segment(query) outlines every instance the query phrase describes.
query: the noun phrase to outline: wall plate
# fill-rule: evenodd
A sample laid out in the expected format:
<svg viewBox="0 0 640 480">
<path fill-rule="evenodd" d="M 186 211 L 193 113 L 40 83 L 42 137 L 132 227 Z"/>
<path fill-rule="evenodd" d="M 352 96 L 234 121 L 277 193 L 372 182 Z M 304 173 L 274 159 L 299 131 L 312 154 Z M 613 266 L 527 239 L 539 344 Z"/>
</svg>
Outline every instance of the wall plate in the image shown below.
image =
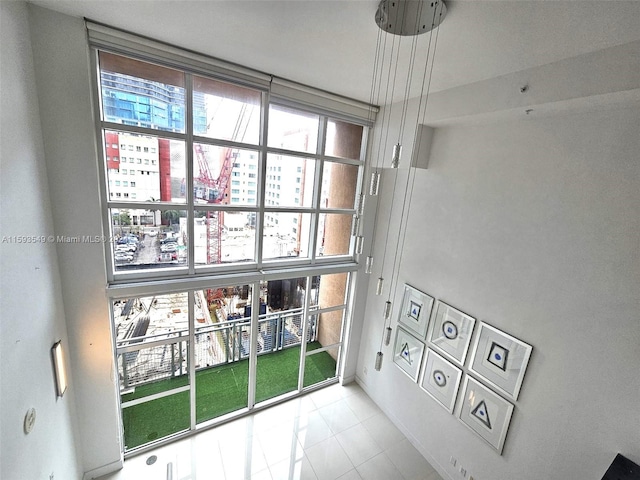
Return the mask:
<svg viewBox="0 0 640 480">
<path fill-rule="evenodd" d="M 24 430 L 25 434 L 29 434 L 32 430 L 34 426 L 36 419 L 36 412 L 35 408 L 30 408 L 25 415 L 24 424 Z"/>
</svg>

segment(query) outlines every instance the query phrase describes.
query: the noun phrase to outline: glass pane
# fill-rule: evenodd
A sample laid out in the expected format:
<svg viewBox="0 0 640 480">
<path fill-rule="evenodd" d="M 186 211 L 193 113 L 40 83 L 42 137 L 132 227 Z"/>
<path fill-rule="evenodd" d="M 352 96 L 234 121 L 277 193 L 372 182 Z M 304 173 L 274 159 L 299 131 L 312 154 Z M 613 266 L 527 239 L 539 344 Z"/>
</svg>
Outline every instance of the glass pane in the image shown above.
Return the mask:
<svg viewBox="0 0 640 480">
<path fill-rule="evenodd" d="M 269 154 L 267 160 L 267 166 L 265 190 L 265 206 L 298 207 L 308 207 L 312 206 L 316 161 L 298 157 Z"/>
<path fill-rule="evenodd" d="M 316 249 L 316 255 L 321 256 L 346 255 L 350 253 L 351 231 L 353 219 L 353 215 L 343 214 L 321 214 L 319 219 Z"/>
<path fill-rule="evenodd" d="M 122 413 L 124 432 L 125 451 L 141 445 L 155 441 L 181 431 L 190 429 L 190 411 L 189 392 L 185 391 L 133 406 L 123 408 Z"/>
<path fill-rule="evenodd" d="M 257 212 L 196 211 L 194 231 L 194 260 L 196 265 L 208 265 L 235 262 L 246 262 L 255 260 L 255 248 L 256 236 L 255 227 Z"/>
<path fill-rule="evenodd" d="M 203 144 L 194 144 L 194 199 L 196 204 L 224 204 L 257 206 L 258 172 L 259 153 L 255 151 L 212 146 Z"/>
<path fill-rule="evenodd" d="M 114 329 L 116 336 L 117 360 L 121 399 L 125 402 L 172 390 L 189 384 L 188 365 L 188 300 L 187 293 L 179 293 L 117 300 L 113 302 Z M 183 392 L 122 409 L 126 450 L 189 428 L 189 409 L 188 392 Z M 167 340 L 165 344 L 146 347 L 146 343 Z"/>
<path fill-rule="evenodd" d="M 307 336 L 307 351 L 312 350 L 316 348 L 322 348 L 317 342 L 318 332 L 318 321 L 319 319 L 317 314 L 312 313 L 309 317 L 309 326 Z"/>
<path fill-rule="evenodd" d="M 110 209 L 113 244 L 112 249 L 116 272 L 122 271 L 183 267 L 187 264 L 186 211 L 180 210 L 114 209 Z"/>
<path fill-rule="evenodd" d="M 262 310 L 260 315 L 274 314 L 272 315 L 281 316 L 282 312 L 291 313 L 296 313 L 302 309 L 304 305 L 304 298 L 306 286 L 306 278 L 301 277 L 284 280 L 275 280 L 261 283 L 261 297 L 268 307 L 263 314 Z"/>
<path fill-rule="evenodd" d="M 185 132 L 185 101 L 184 74 L 176 70 L 121 56 L 99 52 L 100 71 L 100 82 L 102 98 L 103 118 L 106 121 L 147 128 L 177 132 Z"/>
<path fill-rule="evenodd" d="M 294 279 L 278 280 L 261 283 L 261 299 L 265 300 L 261 307 L 261 313 L 259 319 L 259 335 L 257 342 L 258 362 L 256 384 L 256 403 L 297 389 L 300 357 L 300 345 L 302 333 L 302 312 L 305 300 L 306 278 L 295 278 Z"/>
<path fill-rule="evenodd" d="M 195 305 L 207 305 L 201 310 L 202 316 L 195 318 L 196 400 L 196 417 L 198 423 L 229 413 L 247 406 L 248 392 L 248 356 L 251 308 L 247 305 L 251 298 L 251 286 L 245 285 L 195 291 Z"/>
<path fill-rule="evenodd" d="M 248 358 L 228 364 L 223 364 L 216 367 L 207 368 L 196 372 L 196 422 L 201 423 L 238 410 L 247 407 L 248 399 Z"/>
<path fill-rule="evenodd" d="M 315 338 L 323 347 L 339 343 L 341 339 L 342 326 L 344 314 L 344 310 L 338 310 L 336 311 L 326 312 L 319 314 L 319 319 L 316 326 L 316 334 Z"/>
<path fill-rule="evenodd" d="M 142 348 L 144 344 L 140 343 L 140 348 L 133 351 L 119 352 L 117 360 L 119 373 L 121 398 L 124 402 L 185 386 L 189 384 L 188 367 L 188 341 L 186 333 L 181 340 L 147 348 Z M 135 344 L 135 342 L 124 342 L 130 345 Z"/>
<path fill-rule="evenodd" d="M 325 351 L 309 354 L 305 358 L 304 378 L 303 387 L 307 387 L 336 377 L 336 370 L 340 347 L 336 346 Z M 307 345 L 307 352 L 309 352 L 321 347 L 318 341 Z"/>
<path fill-rule="evenodd" d="M 195 355 L 196 369 L 205 368 L 234 362 L 248 356 L 248 343 L 244 342 L 244 334 L 248 334 L 251 314 L 251 285 L 242 285 L 208 289 L 195 291 L 195 302 L 196 306 L 204 305 L 201 309 L 196 310 L 195 322 L 196 336 Z"/>
<path fill-rule="evenodd" d="M 183 183 L 185 178 L 185 147 L 182 141 L 165 139 L 158 137 L 110 131 L 105 131 L 104 135 L 108 193 L 109 201 L 122 202 L 152 202 L 159 201 L 181 203 L 185 203 L 185 199 Z"/>
<path fill-rule="evenodd" d="M 327 137 L 326 141 L 325 154 L 329 156 L 352 159 L 356 160 L 360 159 L 363 131 L 362 125 L 357 125 L 341 121 L 330 119 L 327 126 Z"/>
<path fill-rule="evenodd" d="M 188 297 L 186 292 L 169 294 L 113 300 L 113 318 L 116 341 L 116 347 L 119 348 L 142 342 L 147 342 L 170 338 L 175 340 L 188 338 Z M 148 365 L 150 361 L 143 359 L 144 355 L 138 355 L 139 361 Z"/>
<path fill-rule="evenodd" d="M 302 336 L 302 307 L 298 307 L 286 312 L 268 315 L 261 319 L 259 323 L 260 338 L 258 344 L 259 353 L 265 353 L 300 344 Z"/>
<path fill-rule="evenodd" d="M 319 119 L 318 115 L 307 113 L 284 107 L 271 105 L 269 111 L 269 122 L 268 147 L 285 149 L 310 153 L 316 153 L 317 149 Z"/>
<path fill-rule="evenodd" d="M 348 277 L 348 273 L 343 273 L 339 274 L 332 274 L 313 277 L 310 304 L 313 306 L 319 306 L 319 308 L 326 308 L 335 306 L 344 305 L 346 301 L 346 294 Z"/>
<path fill-rule="evenodd" d="M 195 76 L 193 77 L 194 91 L 193 95 L 194 129 L 195 134 L 213 138 L 255 144 L 259 142 L 261 92 L 221 81 Z"/>
<path fill-rule="evenodd" d="M 308 250 L 311 218 L 311 214 L 305 213 L 277 212 L 269 211 L 265 212 L 263 248 L 263 259 L 271 259 L 293 257 L 308 257 L 309 253 Z"/>
<path fill-rule="evenodd" d="M 355 200 L 358 179 L 359 167 L 352 165 L 343 164 L 332 162 L 324 162 L 323 182 L 321 194 L 321 208 L 344 209 L 353 209 Z"/>
<path fill-rule="evenodd" d="M 300 345 L 272 352 L 266 355 L 260 355 L 257 360 L 256 399 L 256 403 L 288 393 L 297 390 L 298 386 L 299 367 L 300 359 Z"/>
</svg>

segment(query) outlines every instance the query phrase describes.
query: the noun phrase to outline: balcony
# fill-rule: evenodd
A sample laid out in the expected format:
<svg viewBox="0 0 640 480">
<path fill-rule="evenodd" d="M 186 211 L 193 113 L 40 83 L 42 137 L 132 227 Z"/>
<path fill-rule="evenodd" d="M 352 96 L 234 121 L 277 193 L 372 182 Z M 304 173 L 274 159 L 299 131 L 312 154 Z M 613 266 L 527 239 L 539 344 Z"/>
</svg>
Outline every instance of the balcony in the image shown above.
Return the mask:
<svg viewBox="0 0 640 480">
<path fill-rule="evenodd" d="M 126 451 L 177 433 L 190 430 L 189 338 L 188 328 L 157 335 L 139 335 L 119 340 L 116 345 Z M 247 407 L 249 378 L 249 350 L 250 318 L 244 317 L 196 327 L 194 336 L 195 388 L 195 407 L 196 425 Z M 302 308 L 259 315 L 257 350 L 258 359 L 256 381 L 255 404 L 298 389 L 302 336 Z M 323 350 L 323 345 L 316 339 L 321 316 L 311 314 L 307 330 L 303 388 L 336 377 L 338 347 Z M 140 322 L 139 332 L 144 331 L 144 322 Z"/>
</svg>

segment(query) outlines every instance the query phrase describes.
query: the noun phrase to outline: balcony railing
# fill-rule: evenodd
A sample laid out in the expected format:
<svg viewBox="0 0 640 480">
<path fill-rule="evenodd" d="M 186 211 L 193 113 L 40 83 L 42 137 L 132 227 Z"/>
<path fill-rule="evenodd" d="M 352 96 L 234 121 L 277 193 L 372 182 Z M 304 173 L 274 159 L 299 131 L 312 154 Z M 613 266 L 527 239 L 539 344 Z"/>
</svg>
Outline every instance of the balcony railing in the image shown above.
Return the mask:
<svg viewBox="0 0 640 480">
<path fill-rule="evenodd" d="M 188 357 L 189 333 L 188 328 L 168 333 L 129 338 L 117 341 L 117 357 L 121 394 L 134 387 L 173 377 L 185 375 L 189 372 Z M 195 359 L 195 369 L 199 370 L 242 360 L 248 358 L 250 346 L 250 318 L 244 317 L 208 325 L 196 326 L 194 347 Z M 260 315 L 258 325 L 257 354 L 263 355 L 301 344 L 303 309 L 285 311 Z M 310 323 L 306 339 L 307 343 L 316 341 L 318 315 L 309 315 Z"/>
</svg>

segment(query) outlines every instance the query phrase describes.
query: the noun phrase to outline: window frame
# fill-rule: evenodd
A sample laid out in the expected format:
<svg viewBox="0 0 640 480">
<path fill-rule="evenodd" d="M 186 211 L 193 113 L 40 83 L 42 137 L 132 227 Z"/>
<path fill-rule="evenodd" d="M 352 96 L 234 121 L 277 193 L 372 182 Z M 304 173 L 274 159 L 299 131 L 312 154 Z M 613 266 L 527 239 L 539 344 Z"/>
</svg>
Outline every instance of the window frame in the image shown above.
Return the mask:
<svg viewBox="0 0 640 480">
<path fill-rule="evenodd" d="M 258 145 L 240 142 L 215 139 L 193 134 L 193 74 L 203 76 L 201 72 L 192 72 L 186 68 L 181 70 L 185 76 L 185 133 L 115 123 L 104 120 L 100 84 L 99 51 L 119 54 L 104 48 L 91 47 L 91 57 L 94 74 L 95 115 L 99 149 L 98 154 L 103 221 L 103 229 L 110 237 L 112 229 L 107 211 L 111 209 L 141 209 L 166 210 L 173 209 L 186 210 L 188 246 L 188 264 L 178 267 L 117 271 L 110 244 L 105 245 L 108 284 L 121 284 L 149 280 L 194 277 L 261 270 L 296 268 L 307 265 L 311 270 L 316 265 L 328 263 L 343 263 L 347 268 L 355 263 L 355 238 L 352 234 L 348 254 L 327 257 L 317 256 L 316 246 L 319 215 L 332 213 L 352 215 L 355 220 L 357 204 L 350 209 L 322 209 L 319 204 L 323 168 L 326 161 L 353 165 L 359 168 L 355 196 L 361 191 L 364 176 L 366 148 L 369 129 L 364 121 L 322 111 L 277 98 L 271 100 L 269 91 L 259 87 L 249 86 L 261 91 L 261 103 L 260 136 Z M 103 132 L 125 133 L 152 136 L 185 142 L 185 176 L 188 192 L 192 191 L 194 182 L 193 145 L 198 144 L 255 151 L 259 155 L 256 173 L 256 206 L 223 204 L 195 204 L 192 196 L 186 194 L 185 203 L 162 202 L 114 201 L 104 191 L 106 174 L 103 147 Z M 196 210 L 225 211 L 250 211 L 256 213 L 256 238 L 254 260 L 245 262 L 198 265 L 194 265 L 193 224 Z M 266 204 L 265 197 L 267 186 L 266 164 L 268 154 L 283 155 L 314 160 L 316 164 L 312 205 L 308 207 L 280 207 Z M 309 233 L 308 257 L 303 258 L 290 257 L 266 260 L 262 259 L 264 215 L 272 212 L 277 213 L 311 213 L 311 223 Z M 266 143 L 268 129 L 269 111 L 273 107 L 280 107 L 319 116 L 317 149 L 313 153 L 270 147 Z M 327 125 L 330 120 L 343 120 L 363 127 L 360 159 L 356 160 L 324 155 Z M 128 54 L 131 58 L 164 66 L 153 59 L 138 57 Z M 229 82 L 229 78 L 221 78 L 209 75 L 213 79 Z"/>
<path fill-rule="evenodd" d="M 349 342 L 348 335 L 356 288 L 358 264 L 355 252 L 355 235 L 352 228 L 348 254 L 325 257 L 316 256 L 317 231 L 320 215 L 333 213 L 357 215 L 357 198 L 362 191 L 365 172 L 365 160 L 371 123 L 348 115 L 310 107 L 292 100 L 283 101 L 281 97 L 272 98 L 268 87 L 249 84 L 245 81 L 182 66 L 186 81 L 185 104 L 185 134 L 104 121 L 98 55 L 99 51 L 123 55 L 162 66 L 176 68 L 176 64 L 168 64 L 160 59 L 90 44 L 91 79 L 96 138 L 99 187 L 103 231 L 108 239 L 112 232 L 111 210 L 118 209 L 186 210 L 189 262 L 185 267 L 168 269 L 143 269 L 130 272 L 116 272 L 114 252 L 109 243 L 105 242 L 106 293 L 113 326 L 113 300 L 181 292 L 188 293 L 189 311 L 189 386 L 177 389 L 190 392 L 190 430 L 125 452 L 127 456 L 151 449 L 185 435 L 204 429 L 221 422 L 223 418 L 196 424 L 195 391 L 195 369 L 193 360 L 194 328 L 194 292 L 234 284 L 250 284 L 253 290 L 252 304 L 259 304 L 259 283 L 306 276 L 308 282 L 316 275 L 347 274 L 345 304 L 324 308 L 305 306 L 306 317 L 326 312 L 342 310 L 342 323 L 339 342 L 307 353 L 305 340 L 301 342 L 299 389 L 284 396 L 290 397 L 337 381 L 344 369 L 344 361 Z M 187 183 L 185 203 L 124 201 L 110 197 L 103 134 L 108 131 L 147 135 L 183 141 L 185 145 L 185 179 Z M 219 140 L 193 134 L 193 75 L 204 75 L 214 79 L 251 87 L 261 92 L 260 136 L 258 145 Z M 255 184 L 257 205 L 251 208 L 245 205 L 196 204 L 193 197 L 194 173 L 194 151 L 192 146 L 196 143 L 216 146 L 235 147 L 254 151 L 258 154 Z M 196 266 L 194 262 L 194 229 L 195 212 L 202 211 L 256 211 L 255 262 Z M 283 208 L 267 205 L 265 192 L 267 188 L 267 157 L 271 152 L 316 160 L 312 207 Z M 308 251 L 310 257 L 301 259 L 293 257 L 266 261 L 262 258 L 264 218 L 271 212 L 311 213 Z M 320 116 L 318 146 L 314 154 L 267 147 L 269 108 L 273 105 L 279 105 Z M 353 209 L 323 209 L 320 205 L 323 168 L 326 161 L 356 165 L 359 169 Z M 339 158 L 324 155 L 327 123 L 332 119 L 347 121 L 362 126 L 361 152 L 358 160 Z M 307 387 L 303 386 L 306 356 L 337 348 L 336 378 Z M 241 415 L 255 408 L 255 380 L 257 360 L 255 349 L 250 350 L 250 376 L 247 408 L 236 413 Z M 252 310 L 251 344 L 257 342 L 259 307 Z M 114 365 L 117 358 L 116 340 L 113 336 Z M 259 407 L 283 400 L 279 398 L 263 402 Z M 118 396 L 119 412 L 123 408 L 120 396 Z"/>
</svg>

